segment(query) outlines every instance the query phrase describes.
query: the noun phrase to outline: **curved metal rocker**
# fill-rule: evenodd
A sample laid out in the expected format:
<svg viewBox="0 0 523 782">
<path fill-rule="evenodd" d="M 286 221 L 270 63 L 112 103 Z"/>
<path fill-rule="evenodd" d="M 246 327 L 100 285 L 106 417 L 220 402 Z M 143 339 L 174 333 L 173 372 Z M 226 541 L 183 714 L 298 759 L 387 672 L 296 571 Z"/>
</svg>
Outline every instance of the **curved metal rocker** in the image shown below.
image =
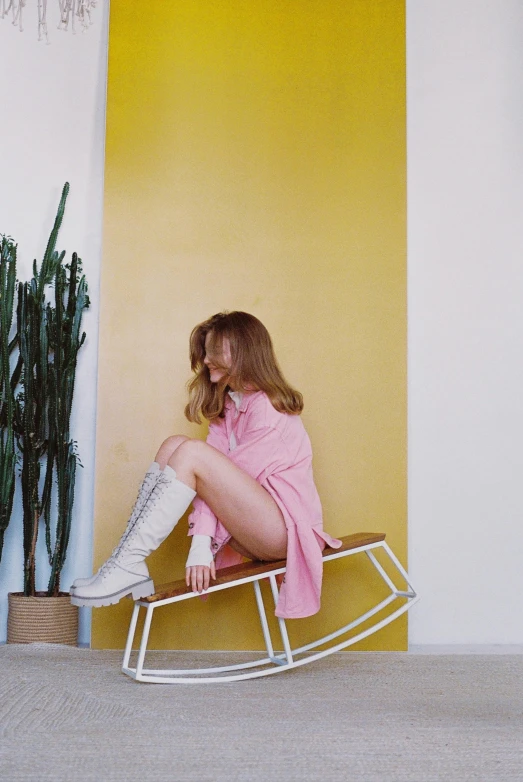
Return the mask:
<svg viewBox="0 0 523 782">
<path fill-rule="evenodd" d="M 266 657 L 241 664 L 197 669 L 163 670 L 144 668 L 145 656 L 154 610 L 165 605 L 197 597 L 198 593 L 189 591 L 184 579 L 160 586 L 155 594 L 135 601 L 122 666 L 123 672 L 138 681 L 156 683 L 212 683 L 237 681 L 265 676 L 299 667 L 346 648 L 379 630 L 403 614 L 419 599 L 411 584 L 407 573 L 385 541 L 385 533 L 357 533 L 342 538 L 342 546 L 338 549 L 326 548 L 322 554 L 325 562 L 364 552 L 391 592 L 388 596 L 356 619 L 332 633 L 296 649 L 291 649 L 285 619 L 277 618 L 284 651 L 276 653 L 274 649 L 259 580 L 269 578 L 275 605 L 278 598 L 277 576 L 286 572 L 285 560 L 269 563 L 249 562 L 218 571 L 216 582 L 207 590 L 208 594 L 252 582 L 267 653 Z M 328 648 L 311 654 L 306 654 L 321 645 L 346 634 L 396 601 L 401 603 L 394 611 L 364 630 Z M 407 590 L 399 590 L 378 560 L 373 552 L 380 548 L 407 584 Z M 140 608 L 146 609 L 145 619 L 136 666 L 131 668 L 129 664 Z"/>
</svg>

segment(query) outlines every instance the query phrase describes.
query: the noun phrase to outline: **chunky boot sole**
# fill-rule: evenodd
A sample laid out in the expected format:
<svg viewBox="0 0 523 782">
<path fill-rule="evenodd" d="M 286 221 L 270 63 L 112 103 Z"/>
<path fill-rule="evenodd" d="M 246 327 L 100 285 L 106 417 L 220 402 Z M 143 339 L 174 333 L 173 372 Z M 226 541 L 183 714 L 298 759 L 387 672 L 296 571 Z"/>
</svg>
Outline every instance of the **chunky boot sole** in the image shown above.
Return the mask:
<svg viewBox="0 0 523 782">
<path fill-rule="evenodd" d="M 109 595 L 105 595 L 96 597 L 84 597 L 78 594 L 71 594 L 71 604 L 82 607 L 100 607 L 107 606 L 118 603 L 121 599 L 131 594 L 134 601 L 152 595 L 155 591 L 153 582 L 150 578 L 143 581 L 132 585 Z"/>
</svg>

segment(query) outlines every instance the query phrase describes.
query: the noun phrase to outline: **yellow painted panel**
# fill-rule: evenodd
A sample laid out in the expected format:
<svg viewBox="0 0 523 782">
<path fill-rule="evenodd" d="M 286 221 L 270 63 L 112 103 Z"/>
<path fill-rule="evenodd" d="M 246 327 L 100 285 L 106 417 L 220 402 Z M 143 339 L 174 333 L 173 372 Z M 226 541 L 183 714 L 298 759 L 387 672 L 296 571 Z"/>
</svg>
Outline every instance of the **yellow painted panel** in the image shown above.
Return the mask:
<svg viewBox="0 0 523 782">
<path fill-rule="evenodd" d="M 403 0 L 249 0 L 178 0 L 135 3 L 111 0 L 106 169 L 105 232 L 102 277 L 95 551 L 97 565 L 107 557 L 123 530 L 140 479 L 161 441 L 172 432 L 205 437 L 205 427 L 190 425 L 183 417 L 188 366 L 188 335 L 195 324 L 221 309 L 251 311 L 268 326 L 286 376 L 305 396 L 304 420 L 313 443 L 315 472 L 328 532 L 383 531 L 402 561 L 406 562 L 406 406 L 405 25 Z M 251 590 L 245 589 L 169 609 L 153 631 L 152 648 L 261 648 Z M 316 618 L 290 623 L 297 640 L 341 624 L 339 617 L 354 615 L 380 592 L 364 560 L 329 565 L 322 610 Z M 150 560 L 151 573 L 158 583 L 183 576 L 187 547 L 185 519 Z M 93 646 L 111 648 L 123 646 L 131 605 L 127 602 L 93 612 Z M 406 649 L 405 618 L 360 644 L 359 649 Z"/>
</svg>

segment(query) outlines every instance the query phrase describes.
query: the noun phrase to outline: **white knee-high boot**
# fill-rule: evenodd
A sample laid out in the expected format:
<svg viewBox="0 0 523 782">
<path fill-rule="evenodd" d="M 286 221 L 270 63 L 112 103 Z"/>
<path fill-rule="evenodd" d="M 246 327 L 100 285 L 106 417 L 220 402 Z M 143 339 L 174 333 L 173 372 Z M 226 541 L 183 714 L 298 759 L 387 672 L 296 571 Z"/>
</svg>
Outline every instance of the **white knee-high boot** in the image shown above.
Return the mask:
<svg viewBox="0 0 523 782">
<path fill-rule="evenodd" d="M 162 472 L 158 463 L 154 461 L 148 469 L 145 475 L 141 485 L 127 525 L 126 531 L 135 524 L 141 513 L 156 483 Z M 84 578 L 79 578 L 74 581 L 70 588 L 71 595 L 78 588 L 94 582 L 100 572 L 98 570 L 94 575 Z M 116 549 L 113 552 L 115 555 Z"/>
<path fill-rule="evenodd" d="M 113 604 L 131 593 L 134 600 L 154 593 L 154 585 L 151 579 L 144 559 L 161 544 L 173 529 L 196 495 L 195 491 L 177 479 L 175 471 L 167 465 L 159 476 L 149 496 L 133 524 L 129 524 L 118 545 L 111 556 L 102 566 L 92 582 L 75 588 L 70 600 L 74 605 L 95 607 Z"/>
</svg>

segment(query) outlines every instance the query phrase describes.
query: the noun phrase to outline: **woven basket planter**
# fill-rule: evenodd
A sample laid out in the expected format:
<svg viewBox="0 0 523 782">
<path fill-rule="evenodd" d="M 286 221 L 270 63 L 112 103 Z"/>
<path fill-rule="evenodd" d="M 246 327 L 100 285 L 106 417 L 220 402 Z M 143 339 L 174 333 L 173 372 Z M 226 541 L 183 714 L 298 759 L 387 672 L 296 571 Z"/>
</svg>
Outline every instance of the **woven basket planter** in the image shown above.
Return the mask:
<svg viewBox="0 0 523 782">
<path fill-rule="evenodd" d="M 43 593 L 35 597 L 24 596 L 23 593 L 8 593 L 8 616 L 7 643 L 47 643 L 71 645 L 77 645 L 78 631 L 78 608 L 70 604 L 70 595 L 62 593 L 57 597 L 48 597 Z"/>
</svg>

